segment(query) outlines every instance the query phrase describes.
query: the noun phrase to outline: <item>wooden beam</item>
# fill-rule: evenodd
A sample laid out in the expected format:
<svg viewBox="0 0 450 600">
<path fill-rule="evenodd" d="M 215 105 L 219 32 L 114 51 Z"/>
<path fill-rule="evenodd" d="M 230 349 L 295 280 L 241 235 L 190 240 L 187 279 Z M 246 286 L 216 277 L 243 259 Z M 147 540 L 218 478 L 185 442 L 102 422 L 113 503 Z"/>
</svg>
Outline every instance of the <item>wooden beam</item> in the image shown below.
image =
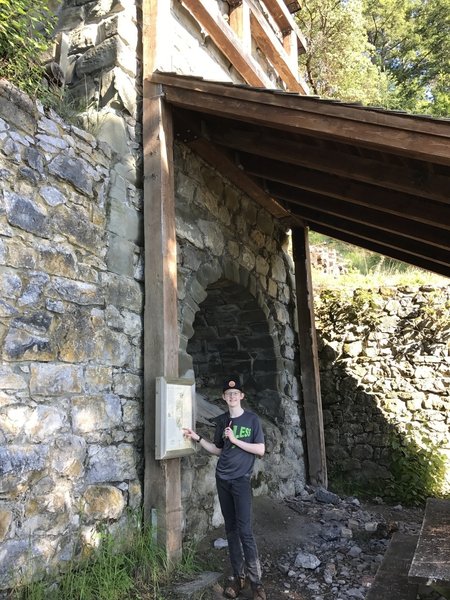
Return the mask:
<svg viewBox="0 0 450 600">
<path fill-rule="evenodd" d="M 359 206 L 381 210 L 386 213 L 404 217 L 406 215 L 410 219 L 419 223 L 427 223 L 446 230 L 450 230 L 450 213 L 449 204 L 445 205 L 432 201 L 424 201 L 417 197 L 394 191 L 390 191 L 374 186 L 308 169 L 304 169 L 287 164 L 245 154 L 239 154 L 239 163 L 248 174 L 270 181 L 276 181 L 290 187 L 308 191 L 353 203 Z M 295 190 L 290 197 L 295 199 Z M 274 194 L 277 189 L 274 185 Z"/>
<path fill-rule="evenodd" d="M 293 232 L 293 254 L 295 269 L 295 274 L 299 336 L 301 380 L 305 421 L 309 477 L 312 484 L 327 487 L 327 471 L 323 421 L 318 354 L 314 315 L 314 303 L 309 251 L 308 232 L 307 228 L 294 227 Z"/>
<path fill-rule="evenodd" d="M 303 94 L 308 94 L 309 90 L 306 82 L 299 77 L 297 67 L 293 72 L 291 58 L 287 55 L 281 42 L 277 37 L 269 25 L 265 17 L 254 0 L 246 0 L 250 7 L 250 17 L 253 36 L 257 44 L 261 49 L 263 53 L 283 80 L 290 91 L 296 91 Z"/>
<path fill-rule="evenodd" d="M 252 46 L 250 16 L 250 10 L 248 4 L 242 0 L 241 2 L 235 6 L 230 6 L 229 18 L 229 22 L 232 29 L 236 34 L 240 40 L 245 53 L 251 56 Z"/>
<path fill-rule="evenodd" d="M 283 46 L 286 53 L 289 58 L 290 64 L 291 69 L 293 73 L 297 73 L 297 78 L 299 70 L 298 63 L 298 44 L 297 37 L 293 31 L 290 31 L 283 36 Z"/>
<path fill-rule="evenodd" d="M 331 230 L 357 236 L 362 240 L 369 242 L 376 242 L 380 247 L 397 250 L 404 253 L 409 256 L 415 256 L 421 259 L 429 260 L 434 263 L 449 266 L 450 264 L 450 250 L 437 248 L 419 240 L 413 240 L 398 234 L 385 231 L 381 232 L 371 225 L 356 224 L 345 217 L 336 217 L 310 208 L 292 207 L 291 208 L 291 214 L 299 217 L 313 229 L 316 225 L 321 225 L 327 227 Z"/>
<path fill-rule="evenodd" d="M 143 73 L 144 79 L 143 102 L 144 217 L 145 271 L 144 350 L 144 519 L 157 527 L 158 541 L 165 549 L 169 561 L 179 561 L 182 554 L 182 530 L 183 516 L 181 502 L 181 478 L 179 458 L 161 461 L 155 459 L 156 404 L 156 390 L 155 381 L 157 376 L 178 377 L 178 352 L 179 348 L 177 310 L 177 274 L 172 121 L 170 107 L 163 102 L 162 87 L 149 81 L 149 77 L 163 52 L 161 39 L 169 43 L 167 30 L 160 27 L 169 18 L 170 3 L 165 0 L 146 0 L 143 5 Z"/>
<path fill-rule="evenodd" d="M 202 137 L 188 142 L 189 147 L 200 156 L 210 165 L 216 169 L 232 183 L 270 213 L 273 217 L 281 219 L 289 217 L 289 211 L 271 197 L 256 183 L 241 170 L 236 165 L 227 155 L 219 150 Z"/>
<path fill-rule="evenodd" d="M 244 51 L 239 39 L 224 19 L 216 6 L 213 11 L 211 4 L 206 4 L 205 0 L 181 0 L 181 4 L 188 10 L 197 21 L 209 34 L 219 49 L 226 57 L 247 83 L 254 86 L 265 87 L 273 87 L 270 80 L 264 72 L 250 55 Z"/>
<path fill-rule="evenodd" d="M 288 9 L 285 2 L 282 0 L 263 0 L 263 1 L 269 12 L 280 29 L 283 36 L 284 36 L 293 31 L 293 33 L 300 43 L 301 51 L 306 52 L 308 45 L 305 37 L 297 25 L 294 19 Z"/>
<path fill-rule="evenodd" d="M 337 217 L 347 219 L 357 224 L 368 225 L 381 232 L 377 235 L 382 236 L 383 232 L 396 233 L 412 240 L 420 241 L 440 249 L 450 250 L 450 236 L 448 230 L 443 229 L 423 223 L 418 226 L 417 222 L 411 221 L 406 212 L 403 216 L 387 215 L 384 211 L 371 208 L 364 208 L 349 202 L 309 192 L 294 190 L 285 186 L 274 186 L 268 188 L 270 195 L 280 200 L 295 204 L 295 210 L 301 211 L 302 207 Z"/>
<path fill-rule="evenodd" d="M 450 278 L 450 265 L 444 265 L 436 262 L 430 258 L 422 258 L 411 254 L 404 250 L 399 250 L 384 244 L 383 241 L 368 240 L 359 236 L 356 231 L 351 233 L 309 221 L 309 227 L 316 232 L 345 242 L 380 254 L 423 269 L 434 272 L 440 275 Z M 295 225 L 297 217 L 293 216 L 292 226 Z M 306 223 L 301 217 L 298 217 L 301 223 Z"/>
<path fill-rule="evenodd" d="M 163 83 L 167 101 L 176 106 L 293 133 L 298 133 L 364 147 L 439 164 L 450 165 L 450 121 L 416 117 L 329 102 L 304 96 L 246 89 L 231 85 L 185 79 L 177 75 L 154 74 L 154 82 Z"/>
<path fill-rule="evenodd" d="M 208 139 L 219 145 L 285 163 L 309 168 L 326 173 L 425 198 L 449 203 L 450 177 L 434 171 L 428 163 L 398 164 L 389 161 L 390 156 L 381 155 L 379 160 L 328 148 L 324 149 L 304 142 L 304 137 L 296 139 L 288 138 L 265 131 L 266 132 L 243 130 L 222 122 L 219 126 L 215 123 L 207 126 Z"/>
</svg>

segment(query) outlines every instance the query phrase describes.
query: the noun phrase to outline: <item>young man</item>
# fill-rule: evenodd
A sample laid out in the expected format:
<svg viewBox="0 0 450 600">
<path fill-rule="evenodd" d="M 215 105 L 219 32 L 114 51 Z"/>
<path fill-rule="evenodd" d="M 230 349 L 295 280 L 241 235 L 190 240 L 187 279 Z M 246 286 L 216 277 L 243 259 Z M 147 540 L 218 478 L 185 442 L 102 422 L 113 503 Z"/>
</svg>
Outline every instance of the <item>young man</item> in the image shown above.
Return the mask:
<svg viewBox="0 0 450 600">
<path fill-rule="evenodd" d="M 264 436 L 258 417 L 253 413 L 244 409 L 241 405 L 244 396 L 243 389 L 236 375 L 227 379 L 223 386 L 223 396 L 229 411 L 216 418 L 216 429 L 213 443 L 205 439 L 190 428 L 184 428 L 184 435 L 201 445 L 205 450 L 219 457 L 216 468 L 216 482 L 219 501 L 224 519 L 230 560 L 233 572 L 224 589 L 224 595 L 228 598 L 237 598 L 245 585 L 246 576 L 252 588 L 254 600 L 266 600 L 266 596 L 261 580 L 261 569 L 255 540 L 252 527 L 252 502 L 251 477 L 256 456 L 262 457 L 265 452 Z"/>
</svg>

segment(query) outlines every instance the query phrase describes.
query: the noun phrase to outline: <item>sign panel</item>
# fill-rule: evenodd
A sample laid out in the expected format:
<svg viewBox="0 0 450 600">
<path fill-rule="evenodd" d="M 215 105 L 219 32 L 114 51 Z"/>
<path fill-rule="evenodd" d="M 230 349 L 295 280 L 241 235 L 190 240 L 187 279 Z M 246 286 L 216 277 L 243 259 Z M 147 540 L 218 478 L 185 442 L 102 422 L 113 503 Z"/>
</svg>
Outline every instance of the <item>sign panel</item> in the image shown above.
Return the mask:
<svg viewBox="0 0 450 600">
<path fill-rule="evenodd" d="M 195 423 L 195 381 L 187 379 L 167 379 L 159 376 L 156 380 L 156 424 L 155 447 L 155 458 L 160 460 L 178 457 L 194 453 L 195 449 L 193 442 L 183 436 L 182 427 L 188 427 L 193 428 Z"/>
</svg>

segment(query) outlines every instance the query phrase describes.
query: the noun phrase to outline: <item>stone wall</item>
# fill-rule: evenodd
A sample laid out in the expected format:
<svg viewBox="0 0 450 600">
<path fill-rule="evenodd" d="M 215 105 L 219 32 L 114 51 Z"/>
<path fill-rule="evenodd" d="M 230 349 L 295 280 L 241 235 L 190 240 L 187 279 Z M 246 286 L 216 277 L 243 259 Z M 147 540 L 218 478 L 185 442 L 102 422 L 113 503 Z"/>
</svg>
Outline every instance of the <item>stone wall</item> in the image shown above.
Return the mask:
<svg viewBox="0 0 450 600">
<path fill-rule="evenodd" d="M 332 474 L 336 477 L 358 482 L 362 485 L 386 489 L 392 477 L 393 438 L 399 441 L 412 440 L 417 449 L 417 456 L 412 452 L 413 469 L 419 470 L 419 453 L 424 449 L 436 446 L 447 464 L 447 481 L 442 480 L 442 491 L 450 487 L 450 286 L 438 288 L 423 286 L 417 287 L 382 288 L 378 290 L 358 290 L 324 291 L 317 295 L 317 326 L 319 338 L 322 394 L 328 463 Z"/>
<path fill-rule="evenodd" d="M 3 81 L 0 88 L 0 279 L 2 294 L 0 301 L 0 589 L 18 578 L 71 559 L 75 547 L 94 543 L 97 523 L 114 521 L 119 527 L 125 522 L 125 508 L 140 509 L 141 500 L 142 458 L 142 312 L 143 306 L 141 253 L 140 196 L 137 190 L 116 171 L 117 159 L 108 146 L 88 133 L 63 122 L 56 114 L 47 112 Z"/>
</svg>

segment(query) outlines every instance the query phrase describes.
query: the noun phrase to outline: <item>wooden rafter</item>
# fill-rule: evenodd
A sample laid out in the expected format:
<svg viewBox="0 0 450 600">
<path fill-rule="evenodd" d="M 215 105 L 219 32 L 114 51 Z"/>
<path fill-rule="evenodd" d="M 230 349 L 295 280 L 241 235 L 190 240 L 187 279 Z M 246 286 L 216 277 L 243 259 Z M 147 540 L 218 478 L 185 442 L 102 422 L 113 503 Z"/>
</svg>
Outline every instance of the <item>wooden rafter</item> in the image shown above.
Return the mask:
<svg viewBox="0 0 450 600">
<path fill-rule="evenodd" d="M 335 149 L 317 147 L 304 141 L 274 134 L 268 128 L 264 132 L 239 129 L 223 121 L 219 125 L 215 123 L 210 124 L 207 131 L 208 139 L 217 145 L 293 165 L 305 167 L 325 173 L 355 180 L 384 188 L 443 202 L 449 203 L 450 178 L 435 172 L 426 166 L 403 164 L 395 164 L 385 155 L 378 160 L 355 154 L 351 154 Z"/>
<path fill-rule="evenodd" d="M 207 3 L 206 0 L 180 0 L 181 4 L 188 10 L 199 24 L 211 37 L 218 48 L 248 84 L 269 88 L 273 86 L 269 78 L 251 55 L 249 51 L 247 38 L 243 45 L 239 36 L 225 20 L 216 5 Z M 253 33 L 257 43 L 262 46 L 267 58 L 289 89 L 300 92 L 307 93 L 306 83 L 298 80 L 298 69 L 292 70 L 292 62 L 286 53 L 281 42 L 276 37 L 256 4 L 253 0 L 243 0 L 251 8 L 251 22 L 256 29 Z"/>
<path fill-rule="evenodd" d="M 391 190 L 381 189 L 371 185 L 367 185 L 353 180 L 293 166 L 250 155 L 239 154 L 239 156 L 239 164 L 247 173 L 265 180 L 276 181 L 292 188 L 291 200 L 295 198 L 295 189 L 317 193 L 321 195 L 346 201 L 368 208 L 382 209 L 385 213 L 401 216 L 408 215 L 409 219 L 422 223 L 427 223 L 450 231 L 450 211 L 442 211 L 442 204 L 432 201 L 428 201 L 424 212 L 424 203 L 418 197 Z"/>
<path fill-rule="evenodd" d="M 410 253 L 403 248 L 402 249 L 394 248 L 386 244 L 379 240 L 372 239 L 368 239 L 363 236 L 359 235 L 354 230 L 350 232 L 343 230 L 337 230 L 333 227 L 316 222 L 310 222 L 306 221 L 300 216 L 297 217 L 304 223 L 308 223 L 311 229 L 326 236 L 332 237 L 353 245 L 361 247 L 380 254 L 415 266 L 450 278 L 450 267 L 448 264 L 444 265 L 440 262 L 435 261 L 432 257 L 427 256 L 426 258 L 415 255 Z"/>
<path fill-rule="evenodd" d="M 265 92 L 209 82 L 187 80 L 180 77 L 155 73 L 152 80 L 163 84 L 167 101 L 175 106 L 251 124 L 258 125 L 298 135 L 304 134 L 326 140 L 331 139 L 337 142 L 351 144 L 421 160 L 429 160 L 437 164 L 450 165 L 450 123 L 437 123 L 430 119 L 418 119 L 405 115 L 390 114 L 385 111 L 369 110 L 336 103 L 330 103 L 303 96 Z"/>
<path fill-rule="evenodd" d="M 331 228 L 338 232 L 342 232 L 348 234 L 352 234 L 356 231 L 359 239 L 368 241 L 375 240 L 382 240 L 378 242 L 380 247 L 396 250 L 403 253 L 411 257 L 417 257 L 421 259 L 429 258 L 436 264 L 444 266 L 450 265 L 450 248 L 444 250 L 435 246 L 431 247 L 424 241 L 419 238 L 413 240 L 410 236 L 406 237 L 397 233 L 389 232 L 385 230 L 381 230 L 382 235 L 380 235 L 380 230 L 373 225 L 364 224 L 358 223 L 357 228 L 351 220 L 342 216 L 337 216 L 322 212 L 318 210 L 309 208 L 303 208 L 298 211 L 298 215 L 313 228 L 313 224 Z M 297 212 L 293 206 L 290 211 L 295 215 Z M 389 250 L 385 254 L 390 255 Z"/>
<path fill-rule="evenodd" d="M 273 187 L 269 187 L 270 194 L 281 201 L 288 197 L 295 210 L 305 209 L 302 213 L 306 219 L 311 213 L 307 210 L 312 210 L 316 215 L 320 213 L 340 218 L 344 218 L 357 224 L 365 225 L 369 224 L 373 227 L 380 230 L 379 237 L 385 232 L 401 235 L 412 240 L 420 240 L 434 247 L 450 251 L 450 236 L 448 230 L 439 227 L 426 224 L 422 222 L 419 229 L 418 223 L 409 219 L 408 214 L 399 216 L 391 214 L 386 219 L 386 212 L 372 208 L 365 207 L 362 211 L 360 205 L 336 199 L 329 196 L 322 196 L 298 190 L 295 196 L 289 188 L 287 193 L 278 193 Z"/>
<path fill-rule="evenodd" d="M 266 57 L 286 84 L 289 90 L 308 94 L 309 90 L 305 81 L 298 76 L 298 65 L 293 71 L 291 58 L 286 52 L 282 44 L 278 39 L 259 8 L 255 0 L 246 0 L 250 6 L 252 31 L 256 42 Z"/>
</svg>

